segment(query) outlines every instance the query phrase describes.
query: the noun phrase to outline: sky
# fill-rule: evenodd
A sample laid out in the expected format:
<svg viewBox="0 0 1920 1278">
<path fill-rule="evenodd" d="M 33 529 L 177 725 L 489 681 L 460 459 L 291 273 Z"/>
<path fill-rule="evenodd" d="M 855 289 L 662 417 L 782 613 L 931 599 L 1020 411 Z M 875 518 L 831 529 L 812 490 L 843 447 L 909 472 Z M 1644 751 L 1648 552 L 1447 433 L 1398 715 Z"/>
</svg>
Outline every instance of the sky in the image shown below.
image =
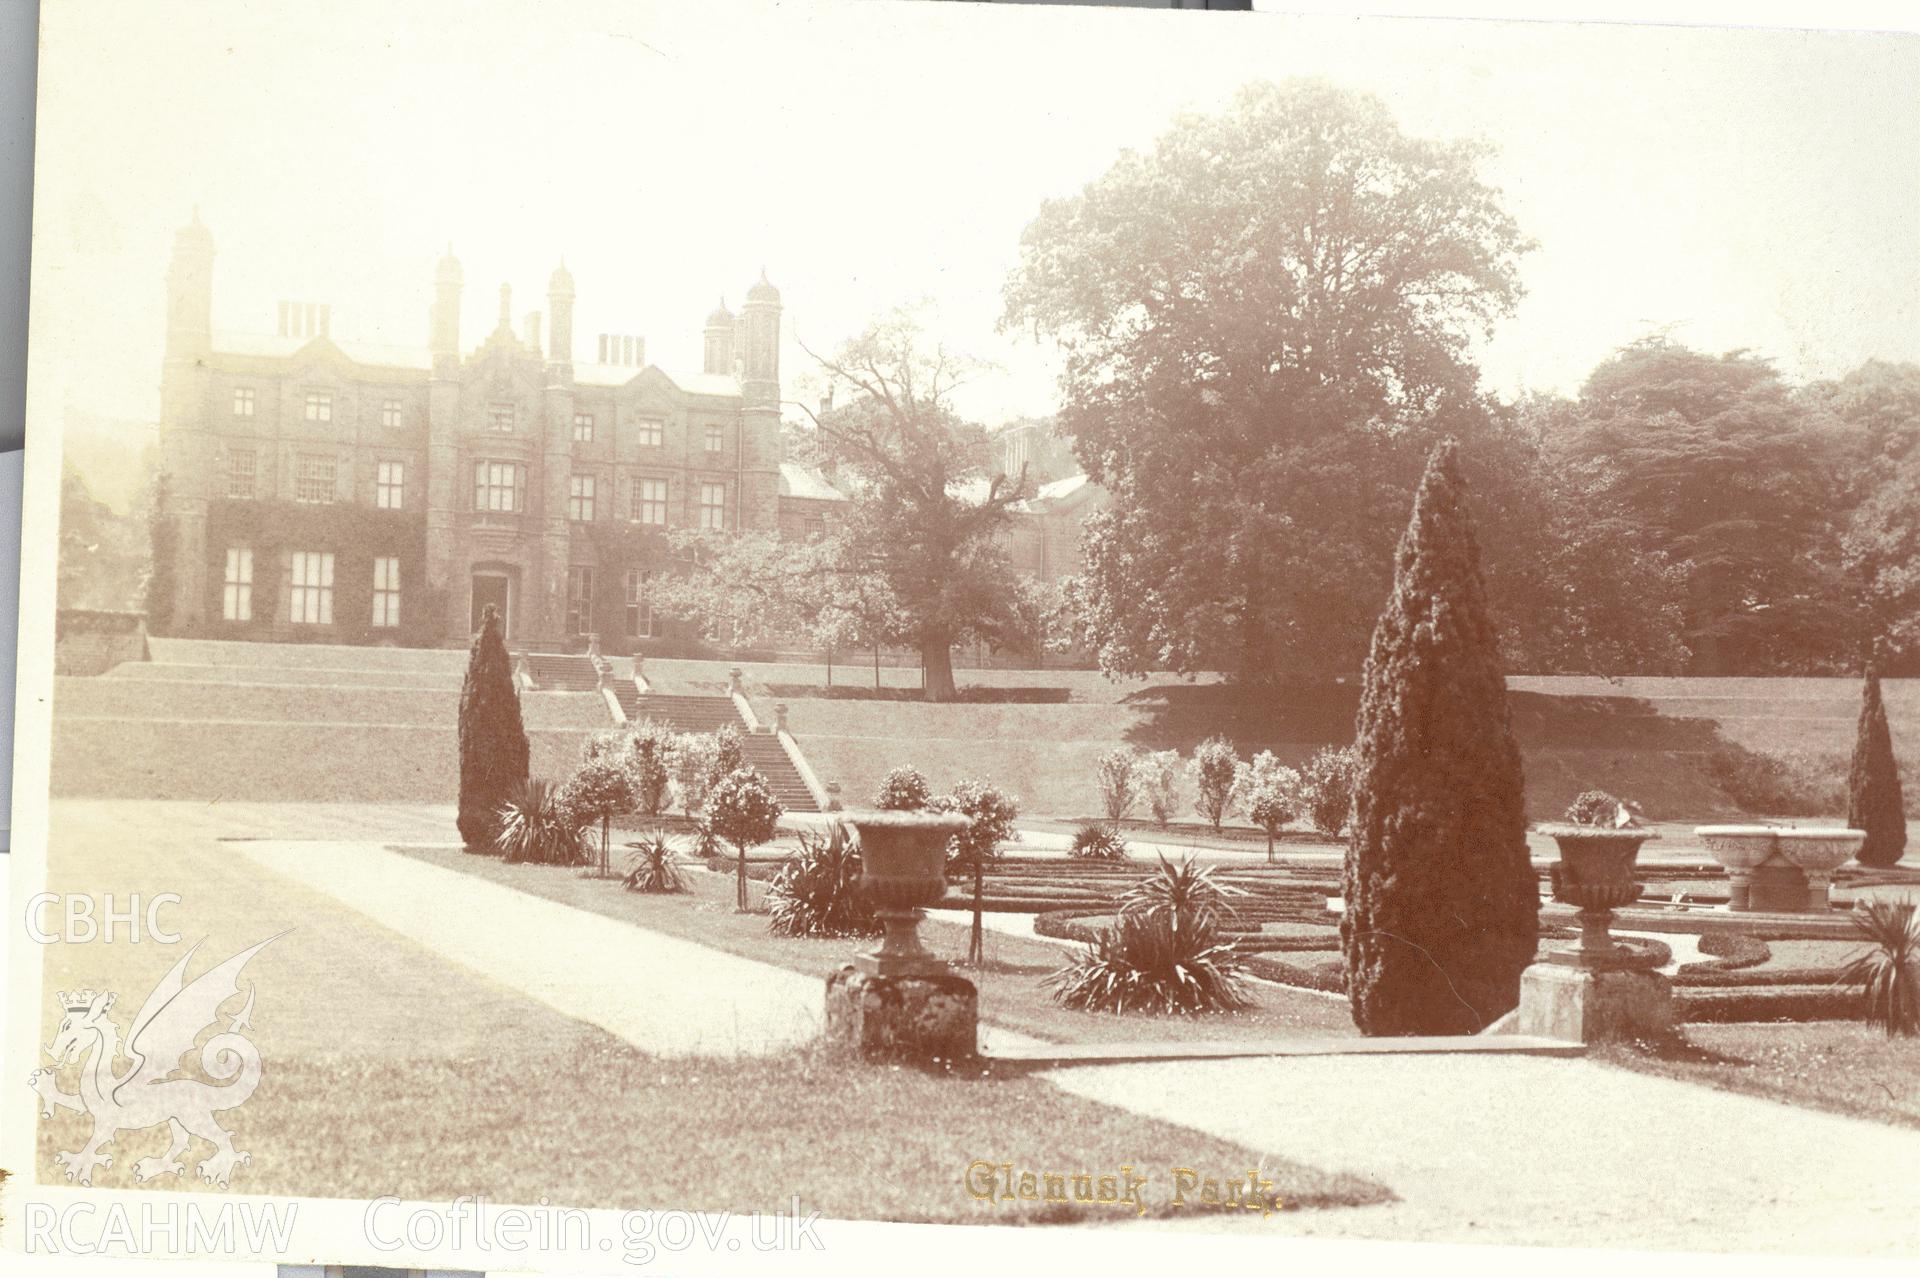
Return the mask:
<svg viewBox="0 0 1920 1278">
<path fill-rule="evenodd" d="M 329 303 L 336 338 L 424 346 L 434 261 L 450 244 L 466 270 L 461 339 L 471 348 L 493 327 L 504 281 L 518 328 L 563 257 L 576 282 L 575 360 L 589 359 L 596 332 L 639 333 L 667 372 L 699 369 L 702 320 L 720 299 L 736 307 L 763 267 L 786 299 L 783 366 L 795 395 L 807 395 L 803 346 L 826 350 L 896 304 L 924 300 L 942 339 L 997 366 L 967 390 L 961 407 L 989 424 L 1055 407 L 1052 354 L 1022 333 L 998 333 L 1001 289 L 1040 202 L 1076 192 L 1127 148 L 1148 147 L 1182 109 L 1214 109 L 1247 80 L 1309 74 L 1381 96 L 1409 134 L 1483 138 L 1497 148 L 1485 171 L 1536 248 L 1520 265 L 1527 297 L 1477 353 L 1490 390 L 1571 392 L 1611 350 L 1657 329 L 1704 350 L 1756 349 L 1794 378 L 1835 377 L 1869 358 L 1920 361 L 1920 37 L 1855 34 L 1168 12 L 850 1 L 833 4 L 440 3 L 308 5 L 198 0 L 190 12 L 128 0 L 49 0 L 44 4 L 27 424 L 150 422 L 157 412 L 166 262 L 174 232 L 196 210 L 216 240 L 214 328 L 271 333 L 279 298 Z"/>
</svg>

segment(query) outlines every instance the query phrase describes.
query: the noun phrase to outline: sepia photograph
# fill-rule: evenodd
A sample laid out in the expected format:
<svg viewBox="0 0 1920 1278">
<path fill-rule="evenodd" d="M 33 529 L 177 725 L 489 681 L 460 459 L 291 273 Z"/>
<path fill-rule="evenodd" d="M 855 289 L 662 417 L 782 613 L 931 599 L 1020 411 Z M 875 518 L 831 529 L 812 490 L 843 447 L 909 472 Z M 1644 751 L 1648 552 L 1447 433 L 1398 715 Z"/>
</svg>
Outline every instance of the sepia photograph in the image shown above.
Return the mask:
<svg viewBox="0 0 1920 1278">
<path fill-rule="evenodd" d="M 517 1269 L 512 1236 L 595 1273 L 718 1260 L 796 1265 L 837 1222 L 905 1223 L 941 1252 L 1011 1225 L 1067 1266 L 1075 1238 L 1307 1240 L 1913 1259 L 1920 1245 L 1920 56 L 1915 34 L 853 0 L 412 4 L 44 0 L 41 17 L 7 1015 L 0 1239 L 24 1253 L 245 1257 L 317 1277 L 371 1264 Z"/>
</svg>

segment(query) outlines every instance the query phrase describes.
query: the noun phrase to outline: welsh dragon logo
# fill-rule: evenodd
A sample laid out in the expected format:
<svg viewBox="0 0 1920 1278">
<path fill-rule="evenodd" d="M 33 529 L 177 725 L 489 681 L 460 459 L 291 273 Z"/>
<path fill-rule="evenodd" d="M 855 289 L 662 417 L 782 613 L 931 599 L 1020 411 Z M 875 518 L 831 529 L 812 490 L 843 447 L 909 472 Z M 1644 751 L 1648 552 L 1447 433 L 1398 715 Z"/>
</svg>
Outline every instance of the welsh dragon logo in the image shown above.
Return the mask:
<svg viewBox="0 0 1920 1278">
<path fill-rule="evenodd" d="M 197 1165 L 201 1180 L 225 1188 L 236 1165 L 250 1163 L 250 1155 L 235 1149 L 232 1134 L 215 1121 L 214 1114 L 239 1107 L 254 1093 L 262 1073 L 259 1050 L 240 1031 L 249 1028 L 255 998 L 249 984 L 244 1005 L 220 1032 L 198 1049 L 204 1073 L 219 1083 L 181 1076 L 183 1058 L 195 1050 L 199 1033 L 220 1020 L 220 1007 L 239 994 L 238 977 L 245 964 L 278 936 L 268 938 L 187 982 L 184 974 L 199 945 L 174 965 L 147 998 L 122 1043 L 119 1027 L 109 1015 L 118 997 L 113 993 L 85 990 L 59 995 L 65 1015 L 53 1042 L 45 1049 L 55 1064 L 32 1072 L 28 1082 L 41 1098 L 43 1118 L 62 1108 L 91 1115 L 92 1135 L 80 1151 L 55 1154 L 68 1180 L 89 1186 L 95 1168 L 112 1166 L 112 1158 L 99 1152 L 121 1132 L 168 1125 L 171 1143 L 164 1156 L 141 1158 L 133 1168 L 138 1182 L 185 1172 L 181 1158 L 194 1137 L 213 1144 L 214 1154 Z M 78 1093 L 62 1092 L 56 1073 L 76 1061 L 81 1062 Z M 122 1074 L 113 1073 L 117 1058 L 131 1062 Z"/>
</svg>

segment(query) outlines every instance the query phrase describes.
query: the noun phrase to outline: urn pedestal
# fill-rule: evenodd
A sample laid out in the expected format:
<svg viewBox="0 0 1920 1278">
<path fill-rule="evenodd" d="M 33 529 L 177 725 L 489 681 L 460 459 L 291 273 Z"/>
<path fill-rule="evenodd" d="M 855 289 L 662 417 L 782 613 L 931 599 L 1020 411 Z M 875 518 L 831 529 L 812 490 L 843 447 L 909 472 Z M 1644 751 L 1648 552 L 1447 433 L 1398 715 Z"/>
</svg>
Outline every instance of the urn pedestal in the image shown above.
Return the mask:
<svg viewBox="0 0 1920 1278">
<path fill-rule="evenodd" d="M 853 813 L 840 818 L 857 835 L 862 867 L 860 890 L 873 904 L 884 931 L 880 944 L 827 977 L 825 1037 L 830 1047 L 866 1059 L 962 1060 L 977 1054 L 977 992 L 973 984 L 923 947 L 916 932 L 925 907 L 939 901 L 945 893 L 945 861 L 948 839 L 965 828 L 968 820 L 959 814 L 890 811 Z"/>
<path fill-rule="evenodd" d="M 1561 858 L 1550 870 L 1555 899 L 1580 909 L 1581 936 L 1569 946 L 1549 951 L 1522 973 L 1519 1006 L 1504 1026 L 1509 1032 L 1581 1043 L 1654 1036 L 1670 1030 L 1676 1019 L 1669 980 L 1654 970 L 1670 957 L 1665 946 L 1615 939 L 1610 932 L 1612 912 L 1634 902 L 1641 892 L 1632 875 L 1640 846 L 1657 835 L 1643 829 L 1564 825 L 1544 827 L 1560 847 Z"/>
</svg>

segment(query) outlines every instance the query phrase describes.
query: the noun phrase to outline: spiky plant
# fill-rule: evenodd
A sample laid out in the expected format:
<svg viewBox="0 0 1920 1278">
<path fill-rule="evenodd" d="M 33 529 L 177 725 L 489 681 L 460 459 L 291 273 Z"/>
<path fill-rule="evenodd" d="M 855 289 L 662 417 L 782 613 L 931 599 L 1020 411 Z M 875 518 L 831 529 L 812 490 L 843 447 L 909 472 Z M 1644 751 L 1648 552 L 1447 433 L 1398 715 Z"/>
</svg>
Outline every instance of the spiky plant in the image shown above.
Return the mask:
<svg viewBox="0 0 1920 1278">
<path fill-rule="evenodd" d="M 799 834 L 799 852 L 785 863 L 767 890 L 770 931 L 779 936 L 878 936 L 881 927 L 870 903 L 859 889 L 861 862 L 838 829 L 824 837 L 807 830 Z"/>
<path fill-rule="evenodd" d="M 1841 971 L 1840 982 L 1861 987 L 1864 997 L 1864 1014 L 1868 1022 L 1883 1027 L 1888 1037 L 1920 1034 L 1920 917 L 1913 903 L 1866 902 L 1857 907 L 1852 917 L 1856 928 L 1873 948 L 1851 960 Z"/>
<path fill-rule="evenodd" d="M 1173 930 L 1214 930 L 1233 913 L 1232 898 L 1248 895 L 1244 890 L 1216 879 L 1213 867 L 1198 865 L 1190 855 L 1175 865 L 1160 853 L 1158 870 L 1133 884 L 1120 898 L 1121 913 L 1165 918 Z"/>
<path fill-rule="evenodd" d="M 521 780 L 499 812 L 495 847 L 507 861 L 565 865 L 579 864 L 585 859 L 582 852 L 581 819 L 561 801 L 559 786 L 540 777 Z"/>
<path fill-rule="evenodd" d="M 1107 825 L 1090 822 L 1077 828 L 1068 849 L 1069 855 L 1076 858 L 1111 860 L 1126 860 L 1126 843 L 1117 830 Z"/>
<path fill-rule="evenodd" d="M 664 831 L 656 830 L 639 841 L 629 862 L 630 868 L 623 884 L 630 890 L 651 894 L 675 894 L 687 891 L 687 886 L 677 864 L 671 844 Z"/>
<path fill-rule="evenodd" d="M 1241 960 L 1211 925 L 1174 927 L 1169 916 L 1125 911 L 1065 966 L 1047 979 L 1055 1000 L 1068 1007 L 1087 1011 L 1189 1015 L 1247 1007 Z"/>
</svg>

